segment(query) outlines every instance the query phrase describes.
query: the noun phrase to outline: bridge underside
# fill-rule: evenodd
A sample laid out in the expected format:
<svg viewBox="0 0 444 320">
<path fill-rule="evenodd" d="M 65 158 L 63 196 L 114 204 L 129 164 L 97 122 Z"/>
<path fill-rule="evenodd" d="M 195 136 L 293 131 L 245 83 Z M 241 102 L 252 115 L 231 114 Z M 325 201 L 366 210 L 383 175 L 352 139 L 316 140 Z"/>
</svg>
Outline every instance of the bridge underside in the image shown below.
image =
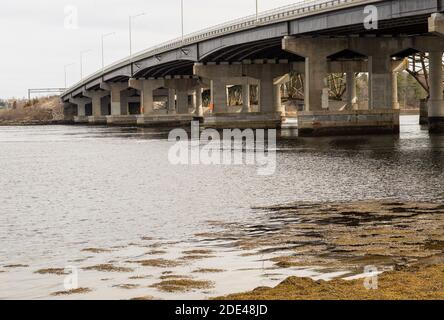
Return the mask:
<svg viewBox="0 0 444 320">
<path fill-rule="evenodd" d="M 363 23 L 362 23 L 334 28 L 321 30 L 311 32 L 307 32 L 304 36 L 349 36 L 353 35 L 364 36 L 387 36 L 385 35 L 394 36 L 414 36 L 423 35 L 428 33 L 428 20 L 431 14 L 425 14 L 423 15 L 406 17 L 387 20 L 382 20 L 378 22 L 377 29 L 366 29 Z"/>
</svg>

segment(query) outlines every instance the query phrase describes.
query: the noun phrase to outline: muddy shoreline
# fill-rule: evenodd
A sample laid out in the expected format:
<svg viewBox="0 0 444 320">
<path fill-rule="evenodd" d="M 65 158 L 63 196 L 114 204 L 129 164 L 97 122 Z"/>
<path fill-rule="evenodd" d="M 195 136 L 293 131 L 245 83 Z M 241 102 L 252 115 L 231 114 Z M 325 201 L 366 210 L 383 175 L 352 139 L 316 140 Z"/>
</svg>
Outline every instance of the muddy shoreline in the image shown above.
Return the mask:
<svg viewBox="0 0 444 320">
<path fill-rule="evenodd" d="M 266 218 L 269 222 L 253 226 L 225 225 L 226 231 L 219 234 L 220 238 L 227 237 L 238 238 L 236 245 L 245 250 L 260 252 L 275 252 L 280 253 L 274 258 L 270 259 L 277 268 L 293 268 L 312 266 L 333 271 L 344 270 L 344 274 L 329 281 L 318 280 L 306 277 L 289 277 L 275 287 L 260 287 L 252 291 L 221 297 L 217 299 L 264 300 L 312 300 L 396 299 L 444 299 L 444 207 L 441 201 L 414 203 L 395 201 L 366 201 L 350 203 L 303 203 L 257 209 L 267 212 Z M 377 288 L 366 288 L 366 281 L 373 280 L 376 275 Z M 369 267 L 381 273 L 371 275 L 363 272 Z"/>
</svg>

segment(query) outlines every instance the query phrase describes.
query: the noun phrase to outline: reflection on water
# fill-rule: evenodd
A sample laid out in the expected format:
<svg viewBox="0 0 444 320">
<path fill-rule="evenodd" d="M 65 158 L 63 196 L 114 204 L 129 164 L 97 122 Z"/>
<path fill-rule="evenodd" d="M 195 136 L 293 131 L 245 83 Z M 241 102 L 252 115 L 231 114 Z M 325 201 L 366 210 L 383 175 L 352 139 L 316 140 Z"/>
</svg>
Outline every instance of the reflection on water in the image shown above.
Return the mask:
<svg viewBox="0 0 444 320">
<path fill-rule="evenodd" d="M 195 234 L 207 232 L 215 227 L 208 221 L 248 223 L 266 213 L 251 208 L 303 201 L 317 202 L 374 199 L 395 199 L 406 201 L 442 199 L 444 180 L 443 166 L 444 154 L 444 136 L 429 137 L 427 131 L 420 131 L 417 117 L 402 118 L 403 125 L 400 136 L 312 138 L 285 137 L 278 141 L 277 168 L 275 176 L 258 176 L 255 166 L 173 166 L 168 163 L 168 150 L 171 144 L 166 141 L 168 131 L 149 129 L 57 126 L 53 127 L 0 127 L 0 201 L 1 205 L 0 226 L 0 298 L 17 297 L 43 298 L 60 289 L 60 279 L 34 274 L 37 269 L 52 267 L 63 267 L 78 263 L 82 267 L 111 261 L 121 263 L 146 254 L 147 246 L 139 240 L 144 237 L 155 239 L 168 253 L 163 258 L 177 259 L 183 249 L 204 245 Z M 215 289 L 207 291 L 206 296 L 232 291 L 228 288 L 219 289 L 217 283 L 232 279 L 234 270 L 253 269 L 265 270 L 260 259 L 245 256 L 241 259 L 235 254 L 220 249 L 212 259 L 224 258 L 223 269 L 233 271 L 210 276 L 216 283 Z M 102 291 L 97 290 L 102 279 L 111 276 L 86 272 L 85 276 L 92 283 L 98 297 L 129 298 L 136 294 L 110 288 L 129 276 L 112 274 L 115 283 L 101 285 Z M 231 283 L 234 292 L 252 288 L 263 283 L 250 276 L 245 282 Z M 213 264 L 194 262 L 177 268 L 180 273 L 190 274 L 191 268 L 205 267 Z M 82 252 L 86 248 L 115 248 L 110 252 L 94 254 Z M 147 270 L 155 283 L 163 271 L 154 268 Z M 279 277 L 269 277 L 267 284 L 272 284 L 286 275 L 281 273 Z M 197 292 L 182 297 L 201 297 L 203 293 Z M 22 268 L 5 268 L 20 263 Z M 155 291 L 149 292 L 157 297 Z"/>
</svg>

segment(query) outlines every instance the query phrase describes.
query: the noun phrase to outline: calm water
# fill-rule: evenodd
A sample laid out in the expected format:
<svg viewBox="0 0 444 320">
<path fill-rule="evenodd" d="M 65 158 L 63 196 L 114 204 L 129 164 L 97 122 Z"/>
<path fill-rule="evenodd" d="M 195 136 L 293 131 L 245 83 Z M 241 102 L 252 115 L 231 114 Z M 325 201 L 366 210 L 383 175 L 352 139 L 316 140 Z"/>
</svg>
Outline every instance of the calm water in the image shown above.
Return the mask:
<svg viewBox="0 0 444 320">
<path fill-rule="evenodd" d="M 176 253 L 188 247 L 200 246 L 194 235 L 200 232 L 204 233 L 214 227 L 209 221 L 235 222 L 252 221 L 260 214 L 251 207 L 299 201 L 321 201 L 394 198 L 404 200 L 424 200 L 442 198 L 444 190 L 444 136 L 431 137 L 417 125 L 418 117 L 410 116 L 402 118 L 402 132 L 399 137 L 389 136 L 281 139 L 278 143 L 276 175 L 258 176 L 255 166 L 174 166 L 168 163 L 168 150 L 171 145 L 166 139 L 166 133 L 158 130 L 60 126 L 52 127 L 0 127 L 0 298 L 47 298 L 51 292 L 61 290 L 61 279 L 33 274 L 36 269 L 48 267 L 64 267 L 81 258 L 97 262 L 119 261 L 142 254 L 141 237 L 151 237 Z M 111 291 L 112 284 L 98 285 L 99 279 L 108 275 L 89 275 L 96 280 L 96 295 L 105 298 L 128 298 L 144 292 Z M 235 258 L 221 249 L 218 255 L 227 259 L 223 264 L 228 271 L 247 268 L 251 260 Z M 247 283 L 241 281 L 229 288 L 206 292 L 207 297 L 216 294 L 253 288 L 262 282 L 252 280 Z M 125 251 L 92 257 L 81 250 L 87 248 L 119 248 Z M 229 274 L 219 276 L 221 282 L 233 276 Z M 201 297 L 202 293 L 194 293 L 184 297 Z M 5 268 L 20 263 L 23 268 Z M 91 294 L 85 297 L 98 297 Z"/>
</svg>

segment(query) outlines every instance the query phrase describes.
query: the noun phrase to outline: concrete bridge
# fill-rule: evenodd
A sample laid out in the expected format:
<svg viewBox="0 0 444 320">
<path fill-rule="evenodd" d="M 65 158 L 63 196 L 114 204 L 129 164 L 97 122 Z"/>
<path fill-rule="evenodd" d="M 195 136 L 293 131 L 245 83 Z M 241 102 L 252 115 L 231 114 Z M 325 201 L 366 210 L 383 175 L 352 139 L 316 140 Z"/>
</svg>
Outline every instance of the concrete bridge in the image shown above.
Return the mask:
<svg viewBox="0 0 444 320">
<path fill-rule="evenodd" d="M 286 117 L 281 98 L 281 85 L 289 79 L 288 75 L 294 72 L 302 74 L 304 79 L 304 97 L 303 110 L 297 113 L 299 134 L 306 135 L 369 133 L 395 133 L 399 131 L 399 110 L 396 75 L 406 67 L 405 58 L 417 52 L 429 54 L 429 81 L 430 87 L 429 112 L 430 132 L 444 131 L 444 117 L 442 59 L 444 48 L 444 2 L 439 0 L 317 0 L 288 6 L 207 29 L 160 45 L 118 62 L 92 75 L 66 90 L 61 96 L 67 113 L 78 123 L 152 126 L 157 125 L 184 125 L 199 117 L 205 127 L 278 128 Z M 327 79 L 328 73 L 346 73 L 347 88 L 345 108 L 336 109 L 329 100 Z M 356 108 L 356 76 L 357 72 L 367 72 L 369 78 L 368 107 L 364 110 Z M 227 87 L 241 84 L 243 107 L 233 108 L 227 104 Z M 210 99 L 209 110 L 203 109 L 202 94 L 203 90 L 209 90 Z M 253 107 L 250 101 L 250 90 L 257 90 L 258 105 Z M 167 107 L 159 110 L 155 105 L 158 100 L 163 100 Z M 377 26 L 368 20 L 372 13 L 377 15 Z"/>
</svg>

